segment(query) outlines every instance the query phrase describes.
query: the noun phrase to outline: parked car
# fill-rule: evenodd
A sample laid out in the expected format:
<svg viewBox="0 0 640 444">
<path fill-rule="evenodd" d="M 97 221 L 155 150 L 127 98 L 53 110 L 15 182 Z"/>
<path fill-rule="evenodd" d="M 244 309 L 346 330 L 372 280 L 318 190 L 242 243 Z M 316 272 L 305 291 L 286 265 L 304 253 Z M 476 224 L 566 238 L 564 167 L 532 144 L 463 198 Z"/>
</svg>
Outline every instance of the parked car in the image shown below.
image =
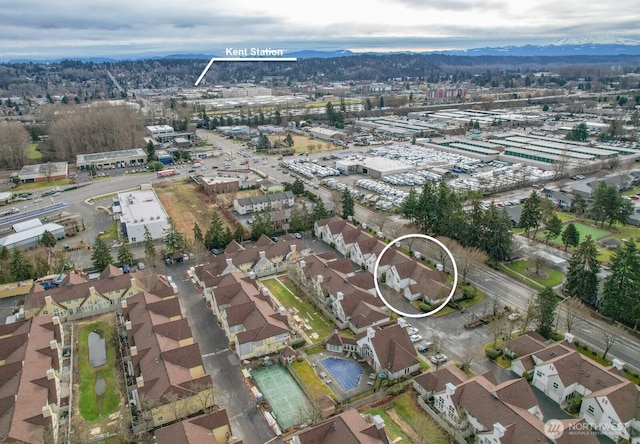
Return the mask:
<svg viewBox="0 0 640 444">
<path fill-rule="evenodd" d="M 303 237 L 303 235 L 302 234 L 298 232 L 299 233 L 293 233 L 293 237 L 295 237 L 297 239 L 302 239 Z"/>
<path fill-rule="evenodd" d="M 408 334 L 411 335 L 418 334 L 419 332 L 419 330 L 417 328 L 413 327 L 408 327 L 407 330 Z"/>
<path fill-rule="evenodd" d="M 520 318 L 520 314 L 515 312 L 510 314 L 509 313 L 508 320 L 511 321 L 515 321 Z"/>
<path fill-rule="evenodd" d="M 433 344 L 430 342 L 424 342 L 426 343 L 419 344 L 417 348 L 418 351 L 422 353 L 424 353 L 428 351 L 432 346 Z"/>
<path fill-rule="evenodd" d="M 214 255 L 219 255 L 220 253 L 220 251 L 218 249 L 214 248 L 212 250 L 211 248 L 211 253 Z"/>
<path fill-rule="evenodd" d="M 415 343 L 420 342 L 423 338 L 421 335 L 417 334 L 413 334 L 409 336 L 411 337 L 410 338 L 411 342 Z"/>
<path fill-rule="evenodd" d="M 447 361 L 448 359 L 446 355 L 442 354 L 438 354 L 436 355 L 435 355 L 430 359 L 433 364 L 441 364 Z"/>
</svg>

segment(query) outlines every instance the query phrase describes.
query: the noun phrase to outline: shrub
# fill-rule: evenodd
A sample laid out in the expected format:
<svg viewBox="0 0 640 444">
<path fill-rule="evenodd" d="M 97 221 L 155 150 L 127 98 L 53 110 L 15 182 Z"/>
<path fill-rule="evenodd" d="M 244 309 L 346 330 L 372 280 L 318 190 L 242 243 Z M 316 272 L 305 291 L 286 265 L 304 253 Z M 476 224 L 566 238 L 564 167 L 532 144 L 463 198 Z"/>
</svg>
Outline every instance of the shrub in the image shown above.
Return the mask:
<svg viewBox="0 0 640 444">
<path fill-rule="evenodd" d="M 431 306 L 428 304 L 424 302 L 418 302 L 417 304 L 417 308 L 424 312 L 427 312 L 431 310 Z"/>
<path fill-rule="evenodd" d="M 524 378 L 529 382 L 531 382 L 533 378 L 533 372 L 527 372 L 523 374 Z"/>
<path fill-rule="evenodd" d="M 303 338 L 299 338 L 292 341 L 291 342 L 291 347 L 295 349 L 305 346 L 307 343 L 305 339 Z"/>
<path fill-rule="evenodd" d="M 388 389 L 388 391 L 389 393 L 394 396 L 398 395 L 404 392 L 405 391 L 404 388 L 403 384 L 398 383 L 393 385 Z"/>
<path fill-rule="evenodd" d="M 488 358 L 492 360 L 496 360 L 500 355 L 500 352 L 491 347 L 489 347 L 485 349 L 485 352 Z"/>
</svg>

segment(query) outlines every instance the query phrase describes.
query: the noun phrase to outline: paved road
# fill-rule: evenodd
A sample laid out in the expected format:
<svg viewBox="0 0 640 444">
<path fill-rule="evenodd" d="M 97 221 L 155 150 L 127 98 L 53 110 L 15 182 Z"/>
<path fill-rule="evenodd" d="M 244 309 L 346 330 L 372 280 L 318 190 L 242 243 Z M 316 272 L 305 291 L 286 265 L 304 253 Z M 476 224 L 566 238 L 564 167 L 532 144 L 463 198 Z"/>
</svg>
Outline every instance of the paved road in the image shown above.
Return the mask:
<svg viewBox="0 0 640 444">
<path fill-rule="evenodd" d="M 206 371 L 212 378 L 215 394 L 215 403 L 226 409 L 230 420 L 233 434 L 247 444 L 261 444 L 267 442 L 275 436 L 258 410 L 256 404 L 243 381 L 239 360 L 235 354 L 230 351 L 227 340 L 221 328 L 219 328 L 211 310 L 207 308 L 200 292 L 187 277 L 186 272 L 191 263 L 188 262 L 169 266 L 159 265 L 156 272 L 171 275 L 179 290 L 178 296 L 180 300 L 183 313 L 188 319 L 196 341 L 199 345 Z"/>
<path fill-rule="evenodd" d="M 579 320 L 576 326 L 572 332 L 580 342 L 591 344 L 591 348 L 604 349 L 604 332 L 615 334 L 619 337 L 610 352 L 609 359 L 617 357 L 635 368 L 640 370 L 640 340 L 598 319 L 593 318 L 587 313 L 577 315 Z M 472 266 L 467 276 L 467 280 L 478 287 L 490 298 L 499 298 L 501 304 L 505 304 L 521 311 L 525 310 L 529 301 L 537 295 L 537 291 L 513 279 L 502 273 L 492 269 L 483 264 L 477 264 Z M 431 259 L 436 261 L 435 244 L 423 244 L 419 245 L 413 244 L 413 249 L 420 252 Z M 561 305 L 559 311 L 559 330 L 562 330 L 566 309 Z"/>
</svg>

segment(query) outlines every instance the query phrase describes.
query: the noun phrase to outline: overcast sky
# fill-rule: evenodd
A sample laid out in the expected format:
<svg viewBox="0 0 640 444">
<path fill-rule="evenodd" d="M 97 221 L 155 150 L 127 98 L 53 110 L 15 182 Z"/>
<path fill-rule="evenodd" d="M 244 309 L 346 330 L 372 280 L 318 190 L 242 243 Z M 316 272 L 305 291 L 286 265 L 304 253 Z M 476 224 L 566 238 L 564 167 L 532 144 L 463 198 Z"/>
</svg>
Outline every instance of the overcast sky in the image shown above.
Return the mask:
<svg viewBox="0 0 640 444">
<path fill-rule="evenodd" d="M 562 39 L 609 41 L 615 39 L 640 39 L 640 11 L 637 0 L 617 0 L 613 3 L 603 0 L 373 0 L 366 1 L 332 0 L 313 1 L 297 0 L 237 0 L 233 1 L 191 0 L 114 0 L 97 2 L 93 0 L 21 0 L 0 2 L 0 60 L 24 58 L 39 59 L 66 57 L 133 57 L 182 53 L 223 54 L 225 48 L 257 47 L 290 50 L 425 50 L 464 49 L 477 47 L 552 43 Z"/>
</svg>

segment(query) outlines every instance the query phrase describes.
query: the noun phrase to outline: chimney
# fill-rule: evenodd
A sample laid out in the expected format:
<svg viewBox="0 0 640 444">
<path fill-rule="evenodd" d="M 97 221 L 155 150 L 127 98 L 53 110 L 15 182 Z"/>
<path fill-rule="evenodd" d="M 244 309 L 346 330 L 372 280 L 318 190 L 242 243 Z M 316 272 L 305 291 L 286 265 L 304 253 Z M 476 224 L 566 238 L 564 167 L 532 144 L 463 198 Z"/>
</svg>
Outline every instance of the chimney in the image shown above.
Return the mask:
<svg viewBox="0 0 640 444">
<path fill-rule="evenodd" d="M 42 409 L 42 415 L 44 418 L 48 418 L 51 417 L 52 414 L 50 405 L 46 404 L 48 405 L 43 406 Z"/>
<path fill-rule="evenodd" d="M 453 383 L 449 382 L 445 384 L 446 393 L 449 397 L 450 396 L 454 395 L 456 391 L 456 387 Z"/>
<path fill-rule="evenodd" d="M 297 248 L 298 247 L 294 244 L 290 244 L 290 251 L 293 252 L 291 253 L 296 252 Z"/>
<path fill-rule="evenodd" d="M 131 356 L 137 356 L 137 346 L 131 346 L 130 348 L 130 352 Z"/>
<path fill-rule="evenodd" d="M 375 415 L 373 418 L 373 421 L 377 430 L 379 430 L 384 429 L 385 425 L 384 421 L 379 415 Z"/>
<path fill-rule="evenodd" d="M 375 331 L 372 327 L 368 327 L 367 330 L 367 337 L 370 338 L 370 339 L 375 337 Z"/>
<path fill-rule="evenodd" d="M 46 374 L 48 380 L 51 380 L 55 378 L 55 373 L 53 369 L 51 368 L 49 369 L 47 369 Z"/>
<path fill-rule="evenodd" d="M 283 306 L 279 306 L 278 309 L 279 315 L 285 317 L 286 317 L 286 308 Z"/>
<path fill-rule="evenodd" d="M 254 271 L 249 271 L 248 275 L 250 279 L 254 280 L 256 279 L 256 275 Z"/>
<path fill-rule="evenodd" d="M 421 258 L 421 253 L 417 251 L 413 253 L 415 254 L 414 255 L 415 259 L 420 260 Z"/>
<path fill-rule="evenodd" d="M 58 325 L 59 327 L 60 323 L 60 320 L 58 316 L 54 316 L 52 319 L 52 321 L 54 325 Z"/>
<path fill-rule="evenodd" d="M 612 364 L 617 370 L 622 371 L 623 371 L 625 363 L 625 362 L 617 358 L 615 358 L 612 360 Z"/>
<path fill-rule="evenodd" d="M 123 299 L 121 303 L 121 308 L 126 309 L 128 307 L 127 300 L 125 299 Z"/>
<path fill-rule="evenodd" d="M 262 295 L 263 297 L 268 298 L 269 296 L 269 292 L 268 288 L 264 287 L 262 287 Z"/>
<path fill-rule="evenodd" d="M 231 266 L 233 265 L 232 263 L 233 259 L 231 258 L 227 258 L 226 260 L 227 266 Z"/>
<path fill-rule="evenodd" d="M 132 325 L 130 320 L 127 320 L 125 323 L 125 329 L 128 331 L 132 329 Z"/>
<path fill-rule="evenodd" d="M 260 259 L 264 259 L 266 258 L 266 254 L 265 251 L 260 251 L 259 254 Z"/>
<path fill-rule="evenodd" d="M 498 423 L 494 423 L 493 425 L 494 429 L 494 436 L 496 436 L 499 438 L 503 437 L 506 431 L 506 429 L 502 424 Z"/>
<path fill-rule="evenodd" d="M 50 349 L 53 350 L 57 350 L 58 346 L 56 340 L 52 339 L 50 342 Z"/>
<path fill-rule="evenodd" d="M 337 301 L 340 301 L 344 299 L 344 295 L 343 292 L 338 291 L 336 294 L 336 297 Z"/>
<path fill-rule="evenodd" d="M 573 343 L 575 336 L 572 334 L 567 332 L 567 333 L 564 334 L 564 339 L 569 343 Z"/>
<path fill-rule="evenodd" d="M 142 375 L 141 375 L 136 378 L 136 385 L 139 389 L 140 388 L 144 387 L 144 379 Z"/>
<path fill-rule="evenodd" d="M 52 299 L 50 295 L 46 295 L 48 296 L 45 296 L 45 304 L 46 306 L 51 305 Z"/>
<path fill-rule="evenodd" d="M 302 260 L 299 263 L 300 268 L 304 269 L 306 266 L 306 261 Z"/>
</svg>

